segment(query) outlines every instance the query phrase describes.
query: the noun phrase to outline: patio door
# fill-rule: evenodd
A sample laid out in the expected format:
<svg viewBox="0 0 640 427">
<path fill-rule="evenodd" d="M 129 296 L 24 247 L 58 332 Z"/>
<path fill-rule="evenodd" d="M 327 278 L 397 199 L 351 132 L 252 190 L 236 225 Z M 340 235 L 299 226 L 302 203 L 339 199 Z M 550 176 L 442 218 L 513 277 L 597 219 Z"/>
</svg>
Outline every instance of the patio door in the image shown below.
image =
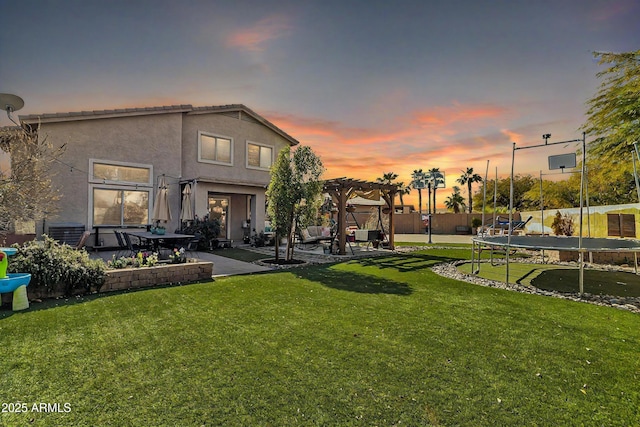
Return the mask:
<svg viewBox="0 0 640 427">
<path fill-rule="evenodd" d="M 228 197 L 210 194 L 209 193 L 208 200 L 208 209 L 209 215 L 211 219 L 216 219 L 220 220 L 221 228 L 219 237 L 224 238 L 228 238 L 228 224 L 229 212 L 230 198 Z"/>
</svg>

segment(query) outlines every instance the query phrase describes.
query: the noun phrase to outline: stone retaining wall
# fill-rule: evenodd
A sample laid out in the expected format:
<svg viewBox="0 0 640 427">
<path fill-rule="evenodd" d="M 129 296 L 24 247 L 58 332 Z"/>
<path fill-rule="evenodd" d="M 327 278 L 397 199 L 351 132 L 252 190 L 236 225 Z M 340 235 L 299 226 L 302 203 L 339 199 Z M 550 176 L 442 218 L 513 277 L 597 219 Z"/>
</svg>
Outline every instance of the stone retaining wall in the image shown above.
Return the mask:
<svg viewBox="0 0 640 427">
<path fill-rule="evenodd" d="M 106 271 L 105 284 L 101 287 L 100 292 L 106 292 L 119 290 L 130 289 L 175 283 L 188 283 L 211 279 L 213 272 L 213 262 L 196 262 L 194 263 L 172 264 L 163 264 L 151 267 L 110 270 Z"/>
<path fill-rule="evenodd" d="M 607 251 L 605 252 L 592 252 L 593 263 L 600 264 L 622 265 L 624 264 L 633 266 L 634 262 L 634 254 L 630 252 L 619 252 Z M 567 262 L 578 261 L 579 255 L 577 251 L 562 251 L 558 253 L 560 262 Z M 584 260 L 588 262 L 589 260 L 589 253 L 587 252 L 584 256 Z"/>
<path fill-rule="evenodd" d="M 181 264 L 160 264 L 153 267 L 149 267 L 107 270 L 105 274 L 105 283 L 98 292 L 106 292 L 147 287 L 177 283 L 189 283 L 207 280 L 211 280 L 213 272 L 213 262 L 189 262 Z M 62 284 L 59 289 L 49 292 L 44 289 L 37 289 L 27 286 L 28 300 L 60 297 L 64 296 Z M 2 304 L 10 304 L 12 299 L 12 293 L 2 293 L 1 298 Z M 84 293 L 79 290 L 78 294 Z"/>
</svg>

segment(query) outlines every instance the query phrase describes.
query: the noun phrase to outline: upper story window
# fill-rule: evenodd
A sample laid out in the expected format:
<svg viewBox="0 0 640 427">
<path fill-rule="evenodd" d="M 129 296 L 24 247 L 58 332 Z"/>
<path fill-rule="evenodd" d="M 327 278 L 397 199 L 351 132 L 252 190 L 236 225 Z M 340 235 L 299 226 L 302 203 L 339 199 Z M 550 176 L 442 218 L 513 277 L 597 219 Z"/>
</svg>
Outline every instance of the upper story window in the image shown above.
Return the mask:
<svg viewBox="0 0 640 427">
<path fill-rule="evenodd" d="M 202 162 L 228 165 L 232 165 L 233 161 L 233 138 L 200 132 L 198 134 L 198 161 Z"/>
<path fill-rule="evenodd" d="M 274 149 L 272 146 L 264 145 L 252 142 L 247 142 L 247 168 L 269 169 L 273 163 L 273 157 Z"/>
</svg>

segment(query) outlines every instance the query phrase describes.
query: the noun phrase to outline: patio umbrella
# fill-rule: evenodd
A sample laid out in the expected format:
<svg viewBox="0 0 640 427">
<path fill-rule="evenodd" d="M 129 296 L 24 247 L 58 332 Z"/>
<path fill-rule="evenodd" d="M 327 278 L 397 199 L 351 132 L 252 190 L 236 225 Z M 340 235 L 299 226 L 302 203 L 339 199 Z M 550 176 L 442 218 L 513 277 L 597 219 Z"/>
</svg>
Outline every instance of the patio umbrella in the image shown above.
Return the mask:
<svg viewBox="0 0 640 427">
<path fill-rule="evenodd" d="M 154 204 L 152 221 L 162 221 L 167 222 L 171 220 L 172 218 L 168 200 L 168 189 L 165 183 L 164 175 L 162 176 L 159 182 L 158 187 L 158 192 L 157 192 Z"/>
<path fill-rule="evenodd" d="M 182 209 L 180 217 L 181 221 L 192 221 L 194 218 L 192 210 L 191 201 L 191 188 L 190 184 L 186 184 L 182 193 L 183 194 L 182 203 Z"/>
</svg>

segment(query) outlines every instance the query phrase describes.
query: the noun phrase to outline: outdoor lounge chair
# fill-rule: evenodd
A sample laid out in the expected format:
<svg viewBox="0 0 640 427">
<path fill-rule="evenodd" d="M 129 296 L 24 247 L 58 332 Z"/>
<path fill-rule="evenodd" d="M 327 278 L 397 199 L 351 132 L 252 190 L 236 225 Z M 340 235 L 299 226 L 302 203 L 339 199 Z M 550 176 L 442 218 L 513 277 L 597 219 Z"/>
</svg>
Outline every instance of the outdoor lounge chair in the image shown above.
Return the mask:
<svg viewBox="0 0 640 427">
<path fill-rule="evenodd" d="M 299 230 L 299 241 L 304 247 L 306 249 L 308 244 L 313 246 L 311 247 L 315 247 L 324 242 L 330 242 L 332 239 L 331 232 L 330 228 L 321 226 L 310 226 L 303 229 Z"/>
</svg>

